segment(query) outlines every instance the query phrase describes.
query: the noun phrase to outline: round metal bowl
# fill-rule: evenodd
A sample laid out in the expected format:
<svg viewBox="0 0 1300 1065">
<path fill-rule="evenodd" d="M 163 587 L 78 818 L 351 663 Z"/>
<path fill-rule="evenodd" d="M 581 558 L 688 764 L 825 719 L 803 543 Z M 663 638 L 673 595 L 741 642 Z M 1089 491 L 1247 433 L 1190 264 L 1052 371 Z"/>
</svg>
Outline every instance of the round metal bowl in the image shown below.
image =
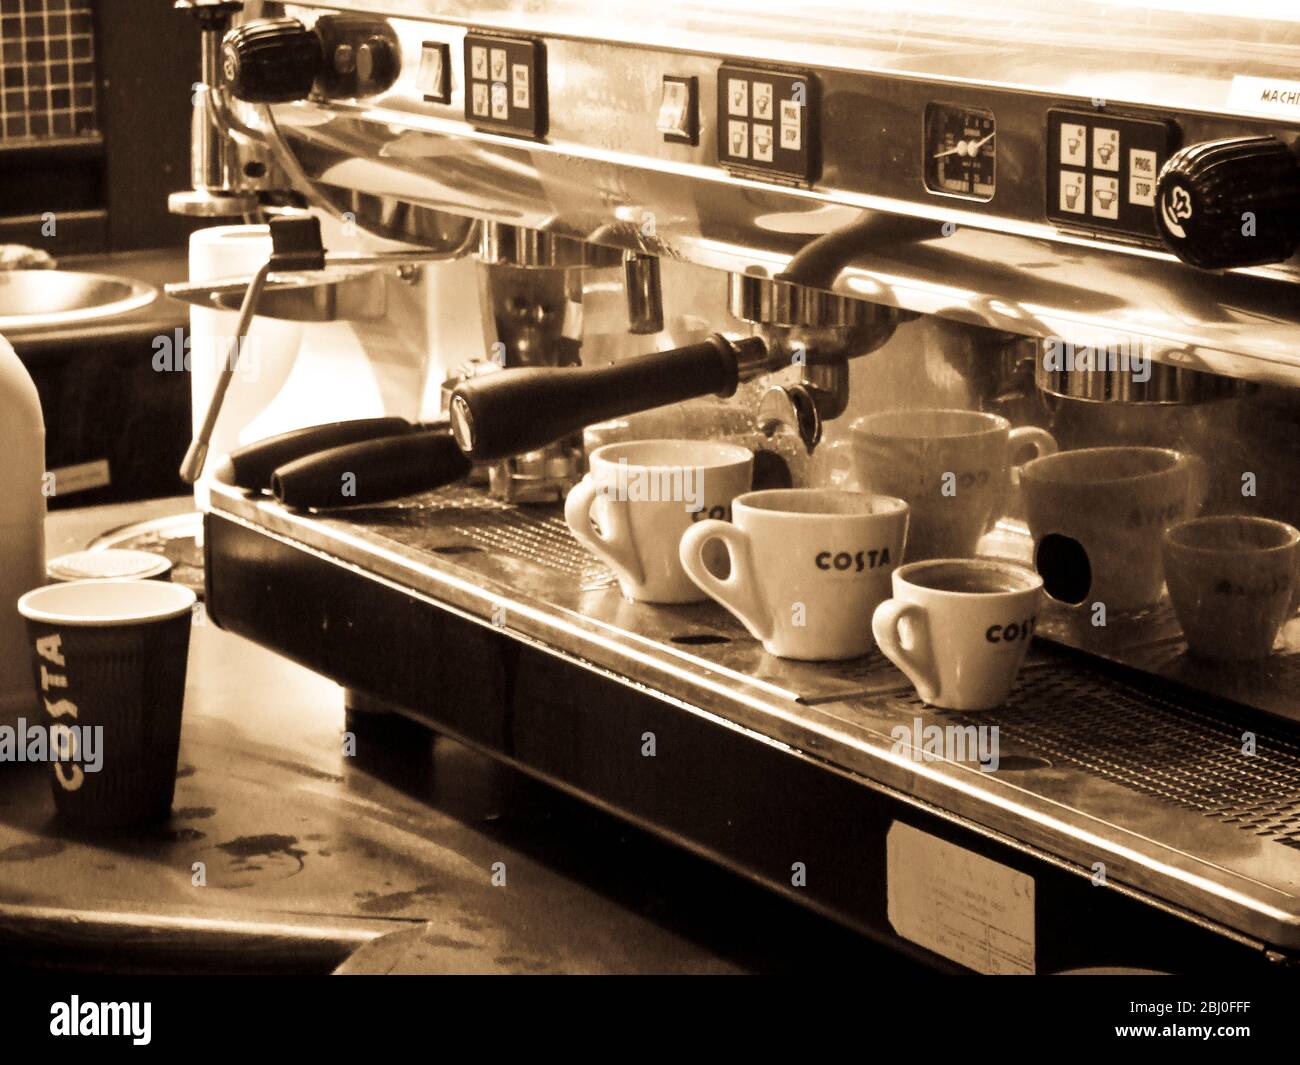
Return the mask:
<svg viewBox="0 0 1300 1065">
<path fill-rule="evenodd" d="M 0 270 L 0 333 L 45 329 L 125 314 L 147 305 L 157 296 L 157 290 L 149 284 L 113 276 L 57 270 Z"/>
</svg>

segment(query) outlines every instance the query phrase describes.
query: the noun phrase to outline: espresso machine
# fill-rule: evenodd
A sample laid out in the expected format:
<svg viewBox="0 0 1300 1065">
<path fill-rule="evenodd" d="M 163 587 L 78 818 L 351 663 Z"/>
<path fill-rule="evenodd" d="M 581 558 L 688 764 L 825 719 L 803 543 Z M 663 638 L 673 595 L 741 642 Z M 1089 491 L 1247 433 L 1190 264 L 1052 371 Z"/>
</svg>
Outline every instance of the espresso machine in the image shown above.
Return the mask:
<svg viewBox="0 0 1300 1065">
<path fill-rule="evenodd" d="M 257 312 L 274 315 L 298 292 L 347 289 L 343 265 L 419 298 L 389 301 L 385 324 L 426 346 L 432 380 L 421 421 L 448 428 L 471 465 L 390 500 L 314 509 L 216 480 L 205 520 L 206 605 L 210 619 L 334 679 L 363 701 L 405 714 L 937 967 L 976 972 L 1288 970 L 1300 955 L 1300 621 L 1288 621 L 1272 656 L 1248 667 L 1210 666 L 1191 655 L 1167 601 L 1098 621 L 1083 597 L 1054 593 L 1010 702 L 976 720 L 923 705 L 904 676 L 880 655 L 829 665 L 775 659 L 716 605 L 656 606 L 624 600 L 608 570 L 572 539 L 558 509 L 594 442 L 642 437 L 710 437 L 752 447 L 763 484 L 854 485 L 852 423 L 873 411 L 968 408 L 1049 430 L 1063 451 L 1113 444 L 1179 448 L 1206 466 L 1205 509 L 1300 522 L 1300 262 L 1300 23 L 1084 0 L 1060 9 L 1014 0 L 987 9 L 950 1 L 785 4 L 666 0 L 653 8 L 604 0 L 332 0 L 328 3 L 202 4 L 206 65 L 194 130 L 202 171 L 177 205 L 245 217 L 339 219 L 386 250 L 351 258 L 320 246 L 272 281 Z M 998 769 L 899 745 L 897 729 L 997 726 Z M 1036 564 L 1018 487 L 979 550 Z M 239 285 L 205 293 L 238 303 Z"/>
</svg>

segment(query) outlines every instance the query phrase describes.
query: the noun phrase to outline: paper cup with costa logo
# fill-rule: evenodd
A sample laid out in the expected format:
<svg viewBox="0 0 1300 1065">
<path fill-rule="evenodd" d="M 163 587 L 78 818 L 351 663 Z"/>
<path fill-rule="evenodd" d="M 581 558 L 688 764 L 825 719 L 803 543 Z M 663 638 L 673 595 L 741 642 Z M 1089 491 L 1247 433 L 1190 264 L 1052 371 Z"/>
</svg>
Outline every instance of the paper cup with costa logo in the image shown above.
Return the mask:
<svg viewBox="0 0 1300 1065">
<path fill-rule="evenodd" d="M 900 567 L 892 574 L 893 596 L 876 608 L 871 626 L 882 651 L 911 680 L 924 703 L 946 709 L 965 711 L 992 709 L 1004 703 L 1013 686 L 1031 640 L 1042 595 L 1043 578 L 1023 567 L 998 561 L 973 559 L 946 559 L 914 562 Z"/>
<path fill-rule="evenodd" d="M 26 620 L 38 698 L 47 732 L 55 804 L 61 819 L 73 825 L 98 828 L 122 827 L 161 820 L 168 816 L 174 792 L 194 592 L 184 586 L 155 580 L 104 579 L 66 582 L 36 589 L 19 598 L 18 609 Z"/>
<path fill-rule="evenodd" d="M 811 661 L 851 659 L 872 649 L 871 619 L 874 608 L 889 595 L 889 577 L 903 555 L 910 508 L 902 499 L 863 493 L 806 488 L 753 491 L 737 497 L 732 504 L 732 522 L 705 520 L 688 529 L 680 542 L 680 560 L 688 576 L 705 592 L 737 617 L 769 653 L 780 657 Z M 728 575 L 721 578 L 709 564 L 708 549 L 715 544 L 724 545 L 731 559 Z"/>
</svg>

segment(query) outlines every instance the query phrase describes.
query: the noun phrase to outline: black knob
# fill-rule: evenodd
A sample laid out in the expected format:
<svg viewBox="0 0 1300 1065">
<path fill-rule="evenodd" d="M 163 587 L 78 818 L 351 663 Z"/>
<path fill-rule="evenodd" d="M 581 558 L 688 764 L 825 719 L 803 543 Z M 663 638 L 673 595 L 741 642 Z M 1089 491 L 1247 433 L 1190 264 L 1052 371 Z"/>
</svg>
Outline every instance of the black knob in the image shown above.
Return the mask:
<svg viewBox="0 0 1300 1065">
<path fill-rule="evenodd" d="M 1269 135 L 1197 143 L 1181 150 L 1168 160 L 1157 179 L 1154 213 L 1157 229 L 1170 249 L 1185 262 L 1204 269 L 1222 269 L 1281 262 L 1290 258 L 1300 243 L 1300 164 L 1287 146 Z"/>
<path fill-rule="evenodd" d="M 398 64 L 392 44 L 382 36 L 372 36 L 358 46 L 356 52 L 356 71 L 359 84 L 363 91 L 385 88 L 391 84 L 395 77 Z"/>
<path fill-rule="evenodd" d="M 275 103 L 304 99 L 308 96 L 323 66 L 322 48 L 318 36 L 295 18 L 254 19 L 227 34 L 222 44 L 222 71 L 224 79 L 234 96 L 248 103 Z"/>
</svg>

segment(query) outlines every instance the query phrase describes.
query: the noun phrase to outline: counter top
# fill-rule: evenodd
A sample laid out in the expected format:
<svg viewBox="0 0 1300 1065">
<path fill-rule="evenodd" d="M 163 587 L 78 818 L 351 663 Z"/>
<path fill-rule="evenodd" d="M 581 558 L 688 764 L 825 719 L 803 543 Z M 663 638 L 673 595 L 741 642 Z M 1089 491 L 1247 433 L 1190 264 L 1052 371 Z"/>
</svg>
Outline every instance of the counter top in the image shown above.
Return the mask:
<svg viewBox="0 0 1300 1065">
<path fill-rule="evenodd" d="M 120 971 L 329 971 L 353 956 L 344 971 L 494 972 L 767 972 L 813 964 L 911 964 L 783 900 L 394 714 L 353 717 L 356 756 L 344 755 L 345 716 L 341 689 L 289 661 L 200 620 L 193 629 L 176 800 L 168 824 L 118 837 L 73 838 L 56 824 L 45 766 L 0 764 L 0 964 Z M 50 555 L 76 548 L 107 528 L 187 509 L 184 499 L 73 510 L 50 515 L 47 540 Z"/>
</svg>

